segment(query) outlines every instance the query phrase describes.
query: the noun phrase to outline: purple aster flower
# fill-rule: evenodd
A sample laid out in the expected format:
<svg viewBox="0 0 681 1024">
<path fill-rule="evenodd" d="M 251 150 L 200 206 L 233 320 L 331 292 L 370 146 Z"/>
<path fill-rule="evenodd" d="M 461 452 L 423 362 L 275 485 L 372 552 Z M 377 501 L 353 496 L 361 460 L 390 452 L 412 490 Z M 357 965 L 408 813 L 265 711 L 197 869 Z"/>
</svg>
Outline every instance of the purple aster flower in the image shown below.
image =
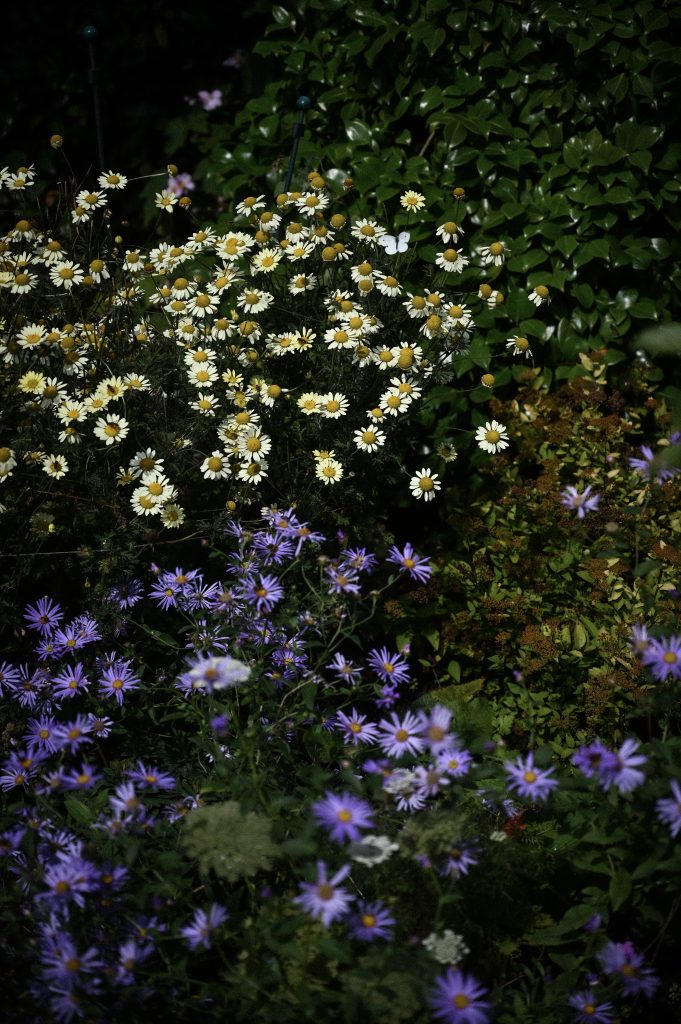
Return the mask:
<svg viewBox="0 0 681 1024">
<path fill-rule="evenodd" d="M 422 790 L 416 788 L 417 775 L 415 771 L 397 768 L 384 774 L 383 786 L 384 790 L 393 796 L 398 809 L 413 812 L 422 808 L 425 804 L 426 798 Z"/>
<path fill-rule="evenodd" d="M 487 992 L 473 977 L 450 967 L 445 974 L 437 978 L 429 996 L 429 1003 L 433 1009 L 435 1018 L 449 1024 L 489 1024 L 491 1004 L 483 998 Z"/>
<path fill-rule="evenodd" d="M 252 547 L 258 554 L 265 566 L 281 565 L 292 558 L 294 553 L 294 544 L 292 540 L 281 532 L 258 532 L 253 536 Z"/>
<path fill-rule="evenodd" d="M 57 751 L 60 745 L 55 733 L 58 724 L 55 719 L 48 715 L 44 715 L 38 719 L 34 718 L 29 719 L 27 724 L 28 728 L 24 735 L 24 739 L 28 746 L 50 753 Z"/>
<path fill-rule="evenodd" d="M 87 641 L 82 634 L 77 622 L 73 622 L 62 628 L 57 628 L 54 632 L 51 638 L 54 648 L 54 653 L 59 656 L 73 652 L 85 646 Z"/>
<path fill-rule="evenodd" d="M 408 682 L 410 678 L 409 668 L 405 659 L 399 653 L 391 654 L 385 646 L 379 650 L 375 648 L 370 651 L 366 661 L 384 683 L 397 683 Z"/>
<path fill-rule="evenodd" d="M 96 642 L 102 638 L 97 621 L 91 616 L 87 614 L 83 614 L 74 619 L 71 625 L 79 641 L 81 646 Z"/>
<path fill-rule="evenodd" d="M 211 608 L 212 603 L 220 588 L 217 583 L 207 584 L 200 578 L 192 582 L 192 583 L 182 598 L 181 604 L 184 609 L 194 612 Z"/>
<path fill-rule="evenodd" d="M 441 751 L 451 745 L 455 737 L 448 732 L 451 724 L 452 714 L 447 708 L 439 704 L 435 704 L 430 710 L 428 714 L 423 716 L 424 722 L 424 739 L 432 754 L 436 755 Z"/>
<path fill-rule="evenodd" d="M 505 768 L 509 778 L 508 785 L 511 791 L 515 790 L 521 796 L 540 801 L 546 800 L 551 790 L 558 785 L 557 781 L 551 778 L 554 769 L 541 770 L 534 765 L 533 754 L 529 753 L 524 760 L 520 757 L 515 763 L 505 762 Z"/>
<path fill-rule="evenodd" d="M 177 686 L 186 693 L 200 690 L 209 693 L 218 690 L 235 687 L 240 683 L 248 679 L 250 675 L 250 668 L 242 662 L 227 656 L 200 656 L 187 671 L 180 676 Z"/>
<path fill-rule="evenodd" d="M 345 864 L 328 880 L 326 863 L 320 860 L 317 863 L 317 880 L 313 883 L 300 883 L 301 894 L 293 899 L 294 903 L 300 904 L 302 908 L 314 918 L 319 918 L 324 926 L 328 927 L 332 922 L 345 915 L 354 897 L 344 887 L 339 887 L 339 883 L 350 873 L 350 865 Z"/>
<path fill-rule="evenodd" d="M 28 784 L 35 774 L 31 766 L 23 763 L 24 759 L 13 753 L 6 760 L 3 766 L 4 770 L 0 775 L 0 789 L 6 792 L 12 789 L 20 787 L 26 788 Z"/>
<path fill-rule="evenodd" d="M 81 908 L 85 906 L 85 895 L 97 888 L 96 873 L 96 867 L 78 855 L 60 854 L 55 862 L 45 869 L 44 881 L 47 891 L 38 894 L 38 898 L 48 900 L 57 908 L 65 908 L 71 901 Z"/>
<path fill-rule="evenodd" d="M 681 786 L 677 780 L 671 780 L 670 784 L 672 789 L 673 797 L 660 799 L 656 801 L 657 816 L 661 822 L 669 825 L 672 837 L 676 837 L 681 829 Z"/>
<path fill-rule="evenodd" d="M 436 796 L 442 787 L 449 785 L 449 779 L 444 771 L 434 764 L 430 764 L 426 767 L 421 764 L 414 769 L 414 786 L 416 793 L 420 795 L 424 798 Z"/>
<path fill-rule="evenodd" d="M 414 550 L 411 544 L 406 543 L 402 552 L 396 545 L 390 548 L 386 561 L 399 567 L 401 571 L 406 571 L 410 577 L 422 583 L 426 583 L 430 578 L 432 574 L 432 568 L 429 563 L 431 559 L 416 555 Z"/>
<path fill-rule="evenodd" d="M 0 858 L 13 855 L 19 849 L 22 839 L 26 832 L 26 828 L 20 826 L 0 833 Z"/>
<path fill-rule="evenodd" d="M 638 766 L 646 763 L 647 759 L 644 755 L 635 754 L 640 745 L 638 741 L 629 738 L 623 743 L 618 752 L 614 753 L 614 761 L 603 765 L 599 773 L 601 785 L 606 792 L 613 783 L 621 793 L 627 793 L 641 785 L 645 780 L 645 773 L 639 770 Z"/>
<path fill-rule="evenodd" d="M 117 605 L 119 609 L 123 610 L 131 608 L 143 598 L 143 585 L 142 581 L 136 578 L 131 578 L 122 581 L 110 589 L 106 599 L 109 603 L 113 603 Z"/>
<path fill-rule="evenodd" d="M 377 725 L 366 721 L 367 716 L 359 714 L 354 708 L 349 716 L 339 710 L 336 716 L 337 727 L 343 730 L 345 743 L 351 743 L 355 746 L 362 743 L 371 743 L 377 740 L 379 734 Z"/>
<path fill-rule="evenodd" d="M 328 578 L 330 582 L 329 593 L 334 594 L 349 593 L 357 595 L 361 593 L 358 574 L 354 571 L 348 569 L 344 564 L 335 568 L 331 566 L 325 567 L 325 574 Z"/>
<path fill-rule="evenodd" d="M 55 737 L 58 743 L 60 749 L 68 748 L 71 753 L 74 753 L 82 744 L 91 742 L 90 735 L 92 728 L 89 719 L 85 716 L 79 714 L 75 719 L 68 722 L 59 724 L 55 731 Z"/>
<path fill-rule="evenodd" d="M 16 668 L 4 660 L 0 665 L 0 694 L 2 694 L 4 687 L 10 689 L 19 682 L 20 674 Z"/>
<path fill-rule="evenodd" d="M 334 656 L 331 662 L 327 664 L 327 668 L 344 681 L 354 685 L 360 680 L 362 668 L 356 666 L 354 662 L 347 660 L 341 653 L 337 652 Z"/>
<path fill-rule="evenodd" d="M 395 705 L 400 698 L 399 691 L 395 682 L 384 684 L 380 691 L 380 697 L 376 699 L 375 703 L 378 709 L 389 709 Z"/>
<path fill-rule="evenodd" d="M 593 992 L 588 991 L 574 994 L 568 999 L 568 1003 L 576 1012 L 575 1020 L 580 1024 L 609 1024 L 612 1020 L 612 1010 L 613 1006 L 612 1002 L 598 1004 Z"/>
<path fill-rule="evenodd" d="M 664 682 L 670 674 L 673 679 L 681 679 L 681 635 L 659 640 L 651 639 L 642 654 L 642 664 L 650 668 L 655 679 Z"/>
<path fill-rule="evenodd" d="M 104 716 L 98 716 L 91 712 L 88 715 L 88 721 L 91 727 L 91 731 L 94 736 L 105 738 L 109 736 L 110 731 L 114 724 L 112 720 Z"/>
<path fill-rule="evenodd" d="M 586 932 L 590 934 L 595 934 L 600 928 L 602 924 L 602 915 L 597 912 L 585 923 L 583 927 Z"/>
<path fill-rule="evenodd" d="M 225 908 L 214 902 L 208 912 L 200 909 L 196 911 L 190 924 L 181 928 L 181 933 L 188 945 L 190 950 L 194 951 L 201 947 L 208 950 L 211 945 L 211 937 L 213 932 L 228 919 L 229 915 Z"/>
<path fill-rule="evenodd" d="M 591 743 L 583 746 L 572 756 L 571 761 L 582 773 L 586 778 L 601 777 L 606 777 L 609 772 L 616 770 L 618 763 L 615 754 L 602 744 L 598 739 Z"/>
<path fill-rule="evenodd" d="M 370 574 L 378 563 L 378 560 L 374 554 L 368 553 L 365 548 L 357 548 L 344 551 L 340 560 L 340 565 L 345 569 L 349 569 L 357 573 L 365 572 Z"/>
<path fill-rule="evenodd" d="M 116 983 L 123 986 L 128 986 L 135 983 L 134 968 L 150 956 L 153 951 L 153 946 L 138 946 L 133 938 L 119 945 L 115 977 Z"/>
<path fill-rule="evenodd" d="M 307 523 L 300 523 L 296 526 L 291 528 L 290 535 L 298 538 L 294 554 L 295 557 L 298 557 L 305 543 L 315 543 L 320 544 L 326 540 L 325 536 L 321 532 L 312 531 Z"/>
<path fill-rule="evenodd" d="M 102 777 L 101 773 L 98 774 L 92 766 L 83 763 L 80 769 L 74 769 L 64 775 L 63 784 L 65 789 L 72 790 L 77 790 L 92 789 L 95 785 Z"/>
<path fill-rule="evenodd" d="M 20 706 L 34 708 L 47 684 L 47 678 L 40 669 L 34 673 L 28 665 L 20 665 L 18 671 L 18 678 L 6 681 L 7 688 L 13 699 L 16 699 Z"/>
<path fill-rule="evenodd" d="M 662 461 L 663 454 L 656 456 L 650 447 L 642 445 L 640 451 L 643 457 L 639 458 L 633 457 L 628 460 L 629 466 L 649 480 L 654 476 L 657 483 L 660 484 L 671 478 L 679 472 L 678 466 L 665 466 Z"/>
<path fill-rule="evenodd" d="M 40 955 L 41 975 L 57 987 L 69 989 L 85 975 L 91 974 L 104 966 L 95 947 L 90 947 L 80 954 L 71 936 L 61 929 L 55 934 L 49 936 Z"/>
<path fill-rule="evenodd" d="M 346 792 L 337 795 L 327 792 L 322 800 L 316 802 L 311 806 L 312 813 L 318 824 L 328 831 L 331 839 L 337 842 L 342 842 L 346 840 L 361 841 L 361 834 L 360 829 L 372 827 L 373 823 L 373 812 L 367 801 L 357 798 Z"/>
<path fill-rule="evenodd" d="M 467 874 L 470 867 L 476 865 L 479 861 L 479 849 L 476 843 L 472 842 L 462 841 L 451 846 L 445 855 L 445 859 L 439 870 L 439 874 L 443 877 L 452 877 L 457 878 Z"/>
<path fill-rule="evenodd" d="M 632 653 L 643 655 L 647 648 L 650 640 L 646 626 L 641 624 L 636 624 L 631 627 L 631 645 Z"/>
<path fill-rule="evenodd" d="M 63 618 L 63 613 L 59 604 L 53 602 L 50 597 L 45 596 L 37 601 L 35 606 L 27 605 L 24 617 L 29 629 L 37 630 L 44 635 L 49 635 L 52 631 Z"/>
<path fill-rule="evenodd" d="M 227 735 L 229 722 L 229 716 L 225 714 L 220 714 L 211 718 L 210 725 L 212 730 L 218 738 L 223 738 Z"/>
<path fill-rule="evenodd" d="M 595 494 L 591 495 L 592 487 L 588 486 L 584 489 L 583 493 L 579 494 L 574 486 L 568 486 L 561 494 L 562 504 L 569 508 L 577 511 L 578 518 L 583 519 L 587 511 L 593 511 L 597 510 L 600 500 L 600 495 Z"/>
<path fill-rule="evenodd" d="M 166 188 L 178 198 L 195 189 L 195 183 L 191 175 L 187 172 L 180 172 L 179 174 L 169 176 Z M 204 105 L 204 109 L 209 110 L 214 107 Z M 219 106 L 221 104 L 221 100 L 215 105 Z M 214 91 L 219 93 L 219 90 Z M 201 98 L 201 93 L 198 97 Z"/>
<path fill-rule="evenodd" d="M 382 719 L 378 726 L 381 731 L 378 741 L 382 751 L 390 757 L 400 757 L 406 753 L 416 754 L 424 748 L 425 742 L 423 737 L 424 723 L 421 716 L 407 711 L 402 720 L 392 711 L 390 720 Z"/>
<path fill-rule="evenodd" d="M 99 694 L 106 697 L 114 697 L 119 704 L 123 704 L 123 695 L 139 687 L 140 680 L 134 673 L 128 660 L 121 659 L 116 661 L 111 665 L 103 669 L 98 681 L 100 685 Z"/>
<path fill-rule="evenodd" d="M 145 813 L 146 809 L 138 797 L 133 783 L 123 783 L 116 787 L 115 791 L 113 796 L 109 796 L 108 801 L 113 811 L 118 815 L 140 815 Z"/>
<path fill-rule="evenodd" d="M 211 90 L 213 91 L 200 90 L 197 95 L 202 106 L 205 111 L 211 111 L 221 106 L 223 102 L 223 96 L 222 91 L 218 89 Z"/>
<path fill-rule="evenodd" d="M 235 591 L 231 589 L 225 584 L 219 584 L 216 591 L 211 600 L 210 610 L 225 615 L 233 616 L 241 610 Z"/>
<path fill-rule="evenodd" d="M 644 966 L 644 957 L 636 951 L 631 942 L 619 943 L 609 942 L 597 955 L 606 974 L 617 975 L 622 984 L 622 991 L 624 996 L 635 995 L 641 993 L 649 997 L 653 994 L 659 985 L 659 980 L 651 968 Z"/>
<path fill-rule="evenodd" d="M 252 579 L 241 585 L 239 592 L 241 596 L 250 602 L 255 604 L 258 613 L 269 613 L 278 602 L 282 600 L 284 593 L 283 589 L 275 576 L 260 574 L 257 579 Z"/>
<path fill-rule="evenodd" d="M 180 592 L 180 588 L 176 584 L 163 582 L 159 578 L 150 591 L 148 596 L 153 600 L 157 602 L 163 611 L 177 607 L 177 599 Z"/>
<path fill-rule="evenodd" d="M 66 667 L 59 675 L 54 676 L 52 680 L 54 688 L 54 696 L 59 699 L 66 699 L 74 697 L 77 693 L 86 692 L 90 685 L 90 681 L 86 675 L 84 667 L 81 663 L 76 663 L 75 665 Z"/>
<path fill-rule="evenodd" d="M 160 771 L 157 767 L 147 766 L 140 759 L 135 769 L 129 769 L 126 774 L 128 778 L 139 785 L 143 788 L 150 788 L 156 790 L 167 790 L 174 789 L 176 785 L 175 779 L 170 775 Z"/>
<path fill-rule="evenodd" d="M 372 941 L 378 938 L 388 940 L 392 940 L 395 920 L 381 901 L 370 903 L 361 900 L 356 910 L 348 920 L 348 927 L 351 935 L 355 938 L 365 941 Z"/>
<path fill-rule="evenodd" d="M 443 771 L 455 778 L 468 774 L 473 759 L 471 753 L 467 750 L 456 747 L 441 749 L 436 758 L 436 765 L 439 771 Z"/>
</svg>

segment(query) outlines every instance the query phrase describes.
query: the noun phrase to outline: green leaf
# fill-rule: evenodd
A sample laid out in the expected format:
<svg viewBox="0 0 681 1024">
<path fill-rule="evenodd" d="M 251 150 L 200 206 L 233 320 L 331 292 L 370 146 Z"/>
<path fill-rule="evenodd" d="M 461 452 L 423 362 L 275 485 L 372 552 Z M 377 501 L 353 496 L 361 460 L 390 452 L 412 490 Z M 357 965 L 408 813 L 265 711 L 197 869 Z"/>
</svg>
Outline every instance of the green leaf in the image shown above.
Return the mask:
<svg viewBox="0 0 681 1024">
<path fill-rule="evenodd" d="M 68 795 L 65 799 L 65 805 L 68 813 L 72 819 L 80 824 L 90 824 L 93 818 L 93 814 L 91 808 L 87 806 L 84 802 L 72 795 Z"/>
<path fill-rule="evenodd" d="M 649 319 L 654 320 L 658 319 L 659 313 L 657 304 L 651 299 L 641 299 L 633 304 L 629 311 L 630 315 L 634 318 L 641 319 Z"/>
<path fill-rule="evenodd" d="M 609 887 L 609 894 L 612 905 L 613 911 L 617 911 L 626 901 L 632 889 L 632 880 L 628 871 L 623 868 L 619 868 L 613 873 Z"/>
<path fill-rule="evenodd" d="M 610 248 L 607 239 L 597 239 L 582 246 L 576 251 L 573 262 L 575 268 L 581 267 L 597 258 L 607 260 L 610 255 Z"/>
<path fill-rule="evenodd" d="M 369 144 L 372 140 L 372 132 L 368 125 L 364 122 L 358 119 L 353 119 L 345 126 L 346 135 L 351 142 L 357 142 L 361 144 Z"/>
</svg>

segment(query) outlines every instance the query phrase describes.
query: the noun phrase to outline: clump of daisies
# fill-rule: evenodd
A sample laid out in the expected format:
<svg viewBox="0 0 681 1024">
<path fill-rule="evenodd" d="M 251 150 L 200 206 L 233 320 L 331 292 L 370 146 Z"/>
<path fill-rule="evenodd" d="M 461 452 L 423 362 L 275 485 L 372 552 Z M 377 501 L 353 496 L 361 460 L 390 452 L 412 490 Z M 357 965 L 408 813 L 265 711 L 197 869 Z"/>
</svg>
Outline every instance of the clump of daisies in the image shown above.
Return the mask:
<svg viewBox="0 0 681 1024">
<path fill-rule="evenodd" d="M 191 222 L 191 201 L 174 187 L 161 188 L 154 199 L 161 228 L 173 217 L 181 217 L 182 242 L 162 241 L 146 250 L 113 231 L 116 196 L 130 185 L 125 174 L 112 169 L 99 174 L 95 187 L 72 185 L 55 209 L 69 208 L 66 229 L 50 208 L 37 217 L 20 216 L 4 236 L 0 282 L 5 300 L 0 342 L 9 400 L 17 415 L 1 441 L 0 478 L 10 502 L 25 503 L 41 474 L 48 476 L 50 492 L 81 502 L 77 481 L 86 474 L 96 484 L 87 496 L 92 503 L 158 529 L 175 530 L 200 512 L 268 497 L 268 488 L 325 495 L 345 490 L 354 502 L 374 479 L 402 480 L 416 499 L 431 501 L 442 487 L 442 468 L 406 469 L 404 426 L 433 385 L 453 378 L 455 361 L 467 352 L 475 330 L 474 308 L 491 300 L 484 286 L 464 300 L 461 284 L 471 257 L 463 251 L 465 231 L 458 220 L 446 219 L 432 231 L 439 249 L 432 264 L 416 262 L 410 233 L 371 215 L 350 219 L 320 173 L 311 171 L 301 191 L 282 192 L 273 203 L 258 194 L 237 201 L 227 230 Z M 408 188 L 400 198 L 397 220 L 428 217 L 426 196 Z M 508 444 L 504 428 L 494 420 L 476 433 L 478 444 L 493 455 Z M 0 187 L 20 197 L 34 184 L 34 168 L 0 174 Z M 507 251 L 502 241 L 492 241 L 481 256 L 497 272 Z M 511 353 L 529 355 L 529 348 L 516 335 Z"/>
</svg>

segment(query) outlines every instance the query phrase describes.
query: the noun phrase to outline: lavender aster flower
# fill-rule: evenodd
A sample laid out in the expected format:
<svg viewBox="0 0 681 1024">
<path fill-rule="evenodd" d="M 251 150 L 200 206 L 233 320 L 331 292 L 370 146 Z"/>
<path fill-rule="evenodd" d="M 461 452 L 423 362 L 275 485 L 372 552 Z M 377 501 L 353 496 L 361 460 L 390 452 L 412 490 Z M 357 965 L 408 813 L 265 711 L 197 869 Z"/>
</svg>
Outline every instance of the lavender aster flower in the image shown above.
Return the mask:
<svg viewBox="0 0 681 1024">
<path fill-rule="evenodd" d="M 250 580 L 241 586 L 239 591 L 240 595 L 255 605 L 258 613 L 269 613 L 278 602 L 282 600 L 284 593 L 283 589 L 274 576 L 261 574 L 257 579 Z"/>
<path fill-rule="evenodd" d="M 353 570 L 358 573 L 364 572 L 369 573 L 373 571 L 378 561 L 375 555 L 367 552 L 365 548 L 357 548 L 344 551 L 341 558 L 341 566 Z"/>
<path fill-rule="evenodd" d="M 166 773 L 162 772 L 155 766 L 147 766 L 140 759 L 135 769 L 129 769 L 126 776 L 134 783 L 136 783 L 143 788 L 150 788 L 156 790 L 167 790 L 174 789 L 176 784 L 175 778 Z"/>
<path fill-rule="evenodd" d="M 350 570 L 344 565 L 335 568 L 329 565 L 325 570 L 325 574 L 329 580 L 329 593 L 334 594 L 348 593 L 358 595 L 362 592 L 359 583 L 359 577 L 356 571 Z"/>
<path fill-rule="evenodd" d="M 66 667 L 60 674 L 53 677 L 54 695 L 57 699 L 68 699 L 73 697 L 77 694 L 88 690 L 90 682 L 81 663 L 76 663 L 75 665 Z"/>
<path fill-rule="evenodd" d="M 615 761 L 602 767 L 600 773 L 601 784 L 606 792 L 613 783 L 621 793 L 627 793 L 641 785 L 645 780 L 645 774 L 637 767 L 647 762 L 647 757 L 636 753 L 640 745 L 638 741 L 629 738 L 623 743 L 618 752 L 614 755 Z"/>
<path fill-rule="evenodd" d="M 450 968 L 444 975 L 437 978 L 429 996 L 429 1003 L 433 1009 L 435 1018 L 449 1024 L 488 1024 L 490 1017 L 491 1003 L 483 999 L 487 992 L 472 976 Z"/>
<path fill-rule="evenodd" d="M 115 603 L 122 610 L 131 608 L 140 601 L 143 595 L 143 584 L 141 580 L 134 578 L 122 581 L 113 587 L 112 587 L 107 596 L 108 603 Z"/>
<path fill-rule="evenodd" d="M 379 742 L 382 751 L 390 757 L 401 757 L 404 753 L 415 754 L 424 749 L 425 743 L 423 736 L 424 724 L 422 717 L 407 712 L 401 721 L 396 713 L 392 711 L 390 720 L 384 719 L 378 724 L 380 729 Z"/>
<path fill-rule="evenodd" d="M 672 780 L 670 784 L 672 789 L 673 797 L 669 798 L 660 799 L 656 801 L 657 816 L 661 822 L 669 825 L 672 837 L 676 837 L 681 829 L 681 786 L 677 780 Z"/>
<path fill-rule="evenodd" d="M 399 653 L 391 654 L 385 646 L 380 649 L 372 649 L 367 657 L 367 661 L 382 681 L 386 683 L 397 683 L 408 682 L 410 678 L 408 663 Z"/>
<path fill-rule="evenodd" d="M 49 635 L 52 631 L 63 618 L 63 613 L 59 604 L 53 602 L 50 597 L 45 596 L 37 601 L 35 606 L 27 605 L 24 617 L 29 629 L 37 630 L 43 635 Z"/>
<path fill-rule="evenodd" d="M 357 912 L 353 914 L 348 923 L 350 933 L 355 938 L 365 941 L 372 941 L 378 938 L 389 940 L 393 938 L 393 928 L 395 924 L 395 920 L 381 901 L 369 903 L 363 901 L 358 904 Z"/>
<path fill-rule="evenodd" d="M 429 563 L 431 559 L 416 555 L 414 550 L 411 544 L 406 543 L 402 552 L 397 546 L 390 547 L 386 561 L 391 564 L 397 565 L 401 571 L 406 571 L 410 577 L 422 583 L 426 583 L 430 578 L 432 574 L 432 568 Z"/>
<path fill-rule="evenodd" d="M 633 653 L 641 655 L 646 651 L 650 640 L 646 626 L 642 624 L 636 624 L 631 627 L 631 649 Z"/>
<path fill-rule="evenodd" d="M 327 792 L 322 800 L 316 802 L 311 806 L 312 813 L 317 822 L 328 831 L 331 839 L 338 842 L 342 842 L 346 840 L 361 841 L 360 829 L 372 827 L 373 823 L 373 813 L 369 804 L 365 801 L 345 792 L 339 795 Z"/>
<path fill-rule="evenodd" d="M 242 662 L 227 656 L 216 657 L 210 656 L 200 656 L 186 672 L 182 674 L 178 682 L 178 687 L 187 692 L 198 690 L 211 693 L 215 690 L 231 688 L 248 679 L 250 675 L 250 668 Z"/>
<path fill-rule="evenodd" d="M 568 1003 L 576 1012 L 575 1020 L 580 1024 L 609 1024 L 612 1020 L 612 1010 L 613 1006 L 612 1002 L 598 1004 L 593 992 L 587 992 L 575 993 L 568 999 Z"/>
<path fill-rule="evenodd" d="M 331 662 L 327 664 L 327 668 L 334 672 L 337 676 L 345 681 L 354 685 L 358 682 L 361 676 L 362 669 L 356 666 L 353 661 L 348 661 L 341 653 L 337 652 L 334 656 Z"/>
<path fill-rule="evenodd" d="M 607 974 L 617 975 L 622 983 L 622 991 L 625 996 L 634 995 L 641 993 L 649 997 L 653 994 L 659 985 L 659 980 L 651 968 L 644 966 L 644 957 L 637 952 L 631 942 L 619 943 L 610 942 L 599 952 L 598 957 L 602 963 L 603 971 Z"/>
<path fill-rule="evenodd" d="M 664 682 L 670 674 L 673 679 L 681 679 L 681 635 L 659 640 L 650 640 L 642 655 L 642 664 L 650 668 L 655 679 Z"/>
<path fill-rule="evenodd" d="M 519 758 L 515 763 L 505 762 L 505 767 L 509 780 L 509 789 L 517 791 L 519 795 L 535 800 L 542 801 L 546 800 L 551 790 L 558 785 L 557 781 L 551 778 L 554 769 L 540 770 L 534 765 L 533 754 L 529 753 L 525 759 Z"/>
<path fill-rule="evenodd" d="M 679 472 L 678 466 L 666 466 L 661 462 L 662 456 L 660 455 L 656 456 L 650 447 L 642 444 L 640 451 L 643 457 L 641 458 L 632 457 L 628 459 L 629 466 L 649 480 L 654 476 L 657 483 L 660 484 L 671 478 Z"/>
<path fill-rule="evenodd" d="M 361 743 L 372 743 L 378 738 L 378 727 L 373 723 L 366 721 L 367 716 L 359 714 L 354 708 L 349 716 L 342 712 L 338 712 L 336 716 L 336 727 L 343 730 L 345 743 L 351 743 L 356 746 Z"/>
<path fill-rule="evenodd" d="M 228 912 L 217 903 L 213 903 L 208 913 L 200 909 L 196 911 L 190 924 L 181 928 L 181 933 L 188 945 L 190 950 L 194 951 L 200 947 L 210 949 L 211 934 L 229 917 Z"/>
<path fill-rule="evenodd" d="M 345 863 L 329 880 L 327 876 L 327 867 L 324 861 L 318 860 L 317 865 L 317 880 L 313 883 L 300 883 L 301 894 L 293 899 L 294 903 L 300 904 L 302 908 L 314 918 L 319 918 L 324 926 L 328 927 L 334 921 L 345 915 L 354 897 L 346 889 L 339 887 L 339 883 L 350 873 L 350 866 Z"/>
<path fill-rule="evenodd" d="M 574 486 L 568 486 L 561 494 L 562 504 L 569 508 L 577 511 L 578 518 L 583 519 L 587 511 L 595 511 L 598 507 L 600 500 L 600 496 L 596 494 L 591 495 L 592 487 L 588 485 L 580 495 Z"/>
<path fill-rule="evenodd" d="M 607 777 L 608 773 L 617 769 L 617 760 L 616 755 L 602 744 L 598 739 L 589 744 L 583 746 L 572 756 L 571 761 L 582 773 L 586 778 L 601 777 Z"/>
<path fill-rule="evenodd" d="M 139 687 L 140 681 L 132 670 L 128 660 L 122 659 L 116 661 L 110 666 L 104 668 L 99 679 L 100 687 L 99 692 L 100 696 L 113 696 L 119 704 L 123 703 L 124 694 Z"/>
</svg>

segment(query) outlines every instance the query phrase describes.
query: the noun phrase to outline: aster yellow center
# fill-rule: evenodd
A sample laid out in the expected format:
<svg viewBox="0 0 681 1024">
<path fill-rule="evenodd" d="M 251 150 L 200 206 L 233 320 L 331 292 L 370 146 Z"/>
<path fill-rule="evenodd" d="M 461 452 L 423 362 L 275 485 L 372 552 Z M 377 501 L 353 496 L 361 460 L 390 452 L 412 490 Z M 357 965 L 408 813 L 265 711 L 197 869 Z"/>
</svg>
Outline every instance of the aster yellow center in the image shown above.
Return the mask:
<svg viewBox="0 0 681 1024">
<path fill-rule="evenodd" d="M 404 729 L 398 729 L 395 734 L 395 738 L 398 742 L 403 743 L 407 741 L 409 737 L 408 731 Z"/>
<path fill-rule="evenodd" d="M 663 656 L 662 660 L 668 664 L 675 664 L 679 658 L 676 653 L 672 651 L 667 651 Z"/>
<path fill-rule="evenodd" d="M 370 928 L 376 926 L 376 916 L 369 914 L 364 914 L 361 918 L 362 926 Z"/>
<path fill-rule="evenodd" d="M 488 430 L 485 435 L 486 439 L 489 443 L 497 443 L 500 439 L 500 433 L 496 430 Z"/>
<path fill-rule="evenodd" d="M 344 822 L 349 822 L 352 820 L 352 816 L 351 812 L 346 809 L 343 809 L 338 812 L 337 817 L 339 821 Z"/>
<path fill-rule="evenodd" d="M 422 491 L 426 492 L 432 490 L 434 485 L 432 478 L 428 477 L 424 477 L 419 480 L 419 486 Z"/>
<path fill-rule="evenodd" d="M 452 1002 L 453 1006 L 458 1009 L 463 1009 L 467 1008 L 470 1004 L 470 1000 L 468 996 L 462 993 L 454 995 Z"/>
<path fill-rule="evenodd" d="M 219 472 L 223 467 L 223 460 L 218 457 L 210 457 L 207 464 L 208 468 L 211 472 Z"/>
<path fill-rule="evenodd" d="M 537 781 L 537 775 L 534 771 L 528 770 L 523 775 L 523 779 L 526 783 L 531 784 Z"/>
</svg>

